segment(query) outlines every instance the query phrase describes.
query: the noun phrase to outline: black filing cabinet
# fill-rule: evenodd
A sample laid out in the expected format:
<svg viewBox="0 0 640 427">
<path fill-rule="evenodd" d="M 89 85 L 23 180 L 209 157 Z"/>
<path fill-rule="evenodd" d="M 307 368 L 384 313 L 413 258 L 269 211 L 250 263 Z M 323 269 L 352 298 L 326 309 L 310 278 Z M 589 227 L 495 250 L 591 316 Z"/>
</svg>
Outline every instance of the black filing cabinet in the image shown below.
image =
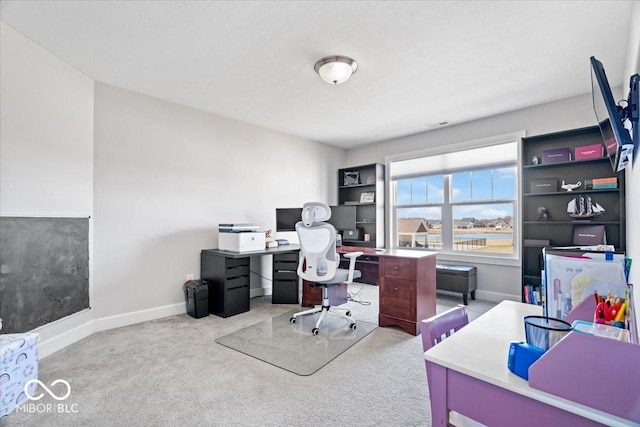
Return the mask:
<svg viewBox="0 0 640 427">
<path fill-rule="evenodd" d="M 299 304 L 299 283 L 297 271 L 299 256 L 299 252 L 292 252 L 288 253 L 273 254 L 273 274 L 272 303 L 277 304 Z"/>
<path fill-rule="evenodd" d="M 250 307 L 250 257 L 229 258 L 204 249 L 201 253 L 201 278 L 209 283 L 209 312 L 222 317 L 227 317 L 248 311 Z"/>
</svg>

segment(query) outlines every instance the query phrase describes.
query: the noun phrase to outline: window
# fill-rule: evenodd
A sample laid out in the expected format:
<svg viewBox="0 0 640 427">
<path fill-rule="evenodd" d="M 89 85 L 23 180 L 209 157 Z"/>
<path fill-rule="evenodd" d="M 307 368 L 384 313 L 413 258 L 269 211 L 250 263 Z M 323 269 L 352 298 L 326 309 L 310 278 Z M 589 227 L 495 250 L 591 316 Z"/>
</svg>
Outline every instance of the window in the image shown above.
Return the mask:
<svg viewBox="0 0 640 427">
<path fill-rule="evenodd" d="M 390 162 L 392 186 L 392 240 L 396 247 L 436 250 L 443 252 L 511 257 L 515 257 L 516 226 L 515 215 L 517 207 L 517 143 L 512 143 L 496 145 L 453 153 L 420 157 Z"/>
</svg>

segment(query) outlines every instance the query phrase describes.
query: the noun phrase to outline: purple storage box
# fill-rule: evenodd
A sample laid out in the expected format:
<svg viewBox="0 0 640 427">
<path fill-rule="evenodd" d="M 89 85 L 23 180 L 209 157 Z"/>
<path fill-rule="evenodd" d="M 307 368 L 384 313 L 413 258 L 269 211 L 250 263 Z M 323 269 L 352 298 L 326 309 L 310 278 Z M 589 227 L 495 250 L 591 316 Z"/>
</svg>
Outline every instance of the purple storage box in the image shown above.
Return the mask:
<svg viewBox="0 0 640 427">
<path fill-rule="evenodd" d="M 571 152 L 570 148 L 566 147 L 567 148 L 562 148 L 543 150 L 542 153 L 542 164 L 546 164 L 563 162 L 567 162 L 571 160 Z"/>
<path fill-rule="evenodd" d="M 603 157 L 603 144 L 591 144 L 593 145 L 581 146 L 575 148 L 575 160 L 583 160 Z"/>
</svg>

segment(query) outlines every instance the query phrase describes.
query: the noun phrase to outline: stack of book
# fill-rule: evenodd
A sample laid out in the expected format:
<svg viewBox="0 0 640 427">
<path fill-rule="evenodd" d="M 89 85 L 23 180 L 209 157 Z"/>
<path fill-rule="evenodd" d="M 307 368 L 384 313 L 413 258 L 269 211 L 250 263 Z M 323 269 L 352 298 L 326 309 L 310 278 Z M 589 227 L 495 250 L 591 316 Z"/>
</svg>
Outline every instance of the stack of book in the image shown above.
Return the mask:
<svg viewBox="0 0 640 427">
<path fill-rule="evenodd" d="M 598 178 L 585 181 L 585 188 L 589 190 L 590 189 L 596 190 L 597 189 L 613 189 L 617 188 L 617 177 L 608 177 L 606 178 Z"/>
<path fill-rule="evenodd" d="M 542 304 L 540 291 L 538 287 L 531 285 L 524 285 L 524 292 L 525 302 L 529 304 L 541 305 Z"/>
</svg>

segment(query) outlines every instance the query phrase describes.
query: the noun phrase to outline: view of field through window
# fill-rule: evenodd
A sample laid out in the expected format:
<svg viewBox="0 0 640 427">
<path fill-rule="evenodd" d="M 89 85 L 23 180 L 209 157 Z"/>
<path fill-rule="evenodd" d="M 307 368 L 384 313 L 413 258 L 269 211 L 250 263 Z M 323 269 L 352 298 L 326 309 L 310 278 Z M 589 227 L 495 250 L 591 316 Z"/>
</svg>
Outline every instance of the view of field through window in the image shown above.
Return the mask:
<svg viewBox="0 0 640 427">
<path fill-rule="evenodd" d="M 398 180 L 395 187 L 395 196 L 396 239 L 398 247 L 406 247 L 471 252 L 514 254 L 514 230 L 513 215 L 516 193 L 515 179 L 516 167 L 500 168 L 458 172 L 447 175 L 434 175 Z M 443 233 L 450 233 L 451 247 L 443 247 Z M 443 217 L 451 219 L 443 222 Z"/>
</svg>

